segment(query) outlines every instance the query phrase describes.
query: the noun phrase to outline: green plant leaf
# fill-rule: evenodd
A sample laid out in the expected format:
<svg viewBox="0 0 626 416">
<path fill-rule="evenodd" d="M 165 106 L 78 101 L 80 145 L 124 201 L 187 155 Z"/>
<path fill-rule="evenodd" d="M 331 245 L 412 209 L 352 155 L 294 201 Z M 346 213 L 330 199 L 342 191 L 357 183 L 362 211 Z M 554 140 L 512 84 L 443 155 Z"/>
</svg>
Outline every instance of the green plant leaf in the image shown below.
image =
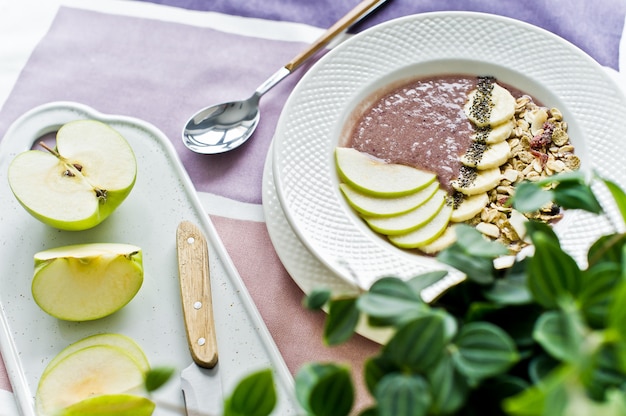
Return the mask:
<svg viewBox="0 0 626 416">
<path fill-rule="evenodd" d="M 314 310 L 322 308 L 331 298 L 331 291 L 326 288 L 314 288 L 308 295 L 303 298 L 303 304 L 307 309 Z"/>
<path fill-rule="evenodd" d="M 377 281 L 370 287 L 369 291 L 361 295 L 357 302 L 357 306 L 360 311 L 373 318 L 375 318 L 375 322 L 380 325 L 392 325 L 423 314 L 430 309 L 421 299 L 419 295 L 405 282 L 397 278 L 387 277 Z"/>
<path fill-rule="evenodd" d="M 519 354 L 513 341 L 509 335 L 497 326 L 486 322 L 472 322 L 462 327 L 455 341 L 456 349 L 452 355 L 457 369 L 472 381 L 478 381 L 488 377 L 492 377 L 503 373 L 519 360 Z"/>
<path fill-rule="evenodd" d="M 521 305 L 530 303 L 533 299 L 527 284 L 526 272 L 526 268 L 528 260 L 525 259 L 512 266 L 516 269 L 504 277 L 495 280 L 494 284 L 490 287 L 485 289 L 483 293 L 486 299 L 494 303 L 502 305 Z M 521 269 L 518 273 L 517 269 Z"/>
<path fill-rule="evenodd" d="M 580 303 L 582 312 L 589 325 L 594 328 L 602 328 L 606 327 L 609 310 L 609 306 L 613 298 L 615 289 L 621 279 L 621 275 L 622 271 L 619 263 L 603 262 L 591 266 L 582 272 L 582 278 L 583 282 L 581 291 L 578 298 Z"/>
<path fill-rule="evenodd" d="M 309 416 L 343 416 L 349 414 L 354 402 L 354 389 L 350 375 L 350 371 L 348 367 L 332 363 L 325 364 L 317 363 L 307 363 L 300 368 L 295 377 L 296 396 L 300 404 Z"/>
<path fill-rule="evenodd" d="M 612 195 L 617 206 L 619 210 L 623 220 L 626 221 L 626 194 L 622 188 L 612 181 L 604 178 L 602 180 Z"/>
<path fill-rule="evenodd" d="M 457 241 L 437 255 L 437 260 L 454 267 L 467 275 L 468 279 L 479 284 L 491 284 L 494 279 L 494 272 L 493 259 L 501 255 L 507 254 L 507 249 L 500 243 L 488 240 L 478 231 L 475 228 L 465 224 L 458 224 L 456 229 Z"/>
<path fill-rule="evenodd" d="M 579 315 L 573 310 L 568 311 L 558 310 L 547 311 L 542 314 L 536 323 L 533 335 L 535 340 L 553 357 L 559 360 L 571 363 L 577 363 L 581 358 L 581 346 L 583 342 L 585 334 L 585 330 Z"/>
<path fill-rule="evenodd" d="M 608 323 L 607 327 L 616 330 L 617 334 L 622 334 L 622 338 L 625 342 L 626 346 L 626 280 L 622 279 L 616 287 L 615 286 L 613 297 L 609 305 L 608 317 L 607 322 Z"/>
<path fill-rule="evenodd" d="M 381 353 L 382 357 L 400 368 L 406 369 L 410 371 L 421 372 L 438 361 L 444 350 L 445 344 L 445 324 L 443 316 L 439 314 L 429 314 L 414 319 L 400 327 L 385 346 L 383 346 Z"/>
<path fill-rule="evenodd" d="M 352 337 L 360 317 L 360 313 L 356 306 L 357 298 L 342 298 L 329 301 L 329 306 L 328 315 L 325 322 L 324 333 L 324 341 L 329 345 L 337 345 L 346 341 Z"/>
<path fill-rule="evenodd" d="M 529 261 L 527 282 L 530 291 L 537 302 L 547 308 L 556 308 L 560 298 L 570 295 L 576 298 L 581 286 L 581 272 L 575 260 L 562 250 L 558 242 L 554 242 L 550 235 L 543 232 L 538 231 L 531 233 L 532 242 L 535 246 L 535 253 Z"/>
<path fill-rule="evenodd" d="M 494 271 L 493 262 L 490 258 L 476 257 L 471 257 L 459 246 L 455 243 L 437 255 L 437 260 L 453 267 L 466 274 L 469 279 L 474 282 L 485 285 L 490 284 L 494 281 Z"/>
<path fill-rule="evenodd" d="M 377 400 L 378 416 L 426 416 L 432 400 L 429 387 L 423 377 L 416 375 L 409 375 L 397 373 L 393 373 L 385 376 L 378 385 L 376 389 L 375 396 Z"/>
<path fill-rule="evenodd" d="M 607 395 L 610 390 L 614 388 L 620 388 L 626 384 L 626 373 L 621 370 L 622 366 L 620 360 L 620 345 L 617 343 L 602 344 L 593 355 L 593 362 L 589 370 L 583 374 L 583 382 L 590 397 L 597 401 L 603 401 L 607 399 Z"/>
<path fill-rule="evenodd" d="M 580 209 L 597 214 L 602 212 L 602 208 L 592 191 L 589 185 L 583 182 L 561 182 L 554 188 L 554 202 L 566 209 Z"/>
<path fill-rule="evenodd" d="M 560 363 L 560 362 L 555 359 L 551 356 L 546 353 L 539 352 L 530 359 L 528 366 L 528 373 L 530 380 L 533 384 L 538 384 L 554 370 Z"/>
<path fill-rule="evenodd" d="M 158 389 L 162 386 L 171 378 L 175 371 L 175 367 L 163 366 L 152 368 L 146 373 L 144 383 L 146 391 L 150 392 L 154 391 Z"/>
<path fill-rule="evenodd" d="M 575 377 L 575 373 L 571 367 L 563 366 L 556 369 L 546 377 L 542 383 L 536 384 L 516 395 L 505 399 L 503 402 L 503 408 L 508 416 L 550 416 L 563 415 L 568 401 L 567 390 L 567 386 L 571 378 Z"/>
<path fill-rule="evenodd" d="M 238 383 L 230 397 L 225 400 L 224 409 L 224 416 L 265 416 L 270 415 L 276 404 L 277 400 L 277 396 L 273 380 L 272 369 L 265 369 L 253 373 L 247 376 Z"/>
<path fill-rule="evenodd" d="M 537 210 L 552 201 L 554 196 L 552 191 L 544 189 L 540 184 L 528 181 L 525 181 L 518 184 L 515 188 L 515 193 L 512 199 L 512 206 L 517 210 L 521 212 L 532 212 Z"/>
<path fill-rule="evenodd" d="M 476 228 L 463 223 L 457 225 L 456 231 L 457 239 L 457 244 L 464 249 L 464 252 L 471 256 L 483 257 L 492 259 L 502 255 L 508 254 L 508 249 L 503 244 L 485 238 Z"/>
<path fill-rule="evenodd" d="M 364 378 L 367 389 L 373 396 L 377 385 L 384 376 L 389 373 L 400 371 L 402 369 L 381 355 L 367 358 L 364 364 Z"/>
<path fill-rule="evenodd" d="M 449 272 L 445 270 L 435 270 L 437 271 L 426 272 L 414 277 L 410 279 L 406 282 L 413 292 L 417 294 L 420 294 L 422 290 L 428 287 L 444 278 Z"/>
<path fill-rule="evenodd" d="M 588 252 L 588 263 L 591 267 L 597 264 L 606 262 L 611 263 L 615 263 L 621 266 L 622 260 L 622 252 L 626 243 L 626 233 L 621 233 L 619 234 L 612 234 L 603 236 L 594 242 Z"/>
<path fill-rule="evenodd" d="M 429 383 L 432 396 L 432 403 L 430 409 L 431 414 L 440 415 L 446 415 L 454 413 L 464 405 L 469 393 L 469 387 L 465 379 L 456 369 L 450 355 L 445 353 L 436 365 L 429 369 L 426 376 Z"/>
</svg>

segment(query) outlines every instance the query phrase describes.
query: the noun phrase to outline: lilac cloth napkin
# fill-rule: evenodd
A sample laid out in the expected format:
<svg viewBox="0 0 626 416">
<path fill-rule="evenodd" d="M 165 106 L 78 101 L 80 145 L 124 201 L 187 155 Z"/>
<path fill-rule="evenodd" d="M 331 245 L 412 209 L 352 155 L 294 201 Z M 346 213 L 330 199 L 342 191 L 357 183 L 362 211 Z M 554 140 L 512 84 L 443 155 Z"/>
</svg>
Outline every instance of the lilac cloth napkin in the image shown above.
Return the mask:
<svg viewBox="0 0 626 416">
<path fill-rule="evenodd" d="M 406 15 L 435 11 L 470 11 L 491 13 L 522 20 L 550 31 L 572 42 L 590 55 L 603 65 L 617 68 L 619 43 L 626 10 L 626 3 L 622 0 L 535 0 L 531 1 L 505 0 L 388 0 L 376 13 L 355 27 L 355 32 L 387 20 Z M 321 27 L 328 27 L 348 10 L 358 4 L 360 0 L 209 0 L 143 0 L 156 3 L 170 5 L 195 10 L 215 11 L 234 15 L 299 22 Z"/>
</svg>

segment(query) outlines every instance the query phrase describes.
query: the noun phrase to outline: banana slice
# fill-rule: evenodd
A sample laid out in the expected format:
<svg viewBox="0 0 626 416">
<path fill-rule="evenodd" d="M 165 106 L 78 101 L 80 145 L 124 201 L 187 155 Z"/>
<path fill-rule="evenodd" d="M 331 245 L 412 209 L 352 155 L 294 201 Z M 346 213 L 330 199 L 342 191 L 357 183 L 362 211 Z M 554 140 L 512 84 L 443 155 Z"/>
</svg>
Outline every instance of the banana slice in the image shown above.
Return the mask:
<svg viewBox="0 0 626 416">
<path fill-rule="evenodd" d="M 465 166 L 474 167 L 480 170 L 484 170 L 502 166 L 509 158 L 511 153 L 509 144 L 505 140 L 498 143 L 487 145 L 483 145 L 479 143 L 474 143 L 460 159 Z"/>
<path fill-rule="evenodd" d="M 493 144 L 501 142 L 509 138 L 515 126 L 515 122 L 511 120 L 495 126 L 486 126 L 482 128 L 477 129 L 477 133 L 473 134 L 471 137 L 473 141 L 483 142 L 487 144 Z"/>
<path fill-rule="evenodd" d="M 453 223 L 452 225 L 448 226 L 444 232 L 438 237 L 433 241 L 425 245 L 420 246 L 419 250 L 427 254 L 436 254 L 455 243 L 457 239 L 456 232 L 456 227 Z"/>
<path fill-rule="evenodd" d="M 479 194 L 490 190 L 497 186 L 502 178 L 502 175 L 499 168 L 495 167 L 487 170 L 476 170 L 474 175 L 466 175 L 462 174 L 462 178 L 451 182 L 451 184 L 454 189 L 468 196 Z"/>
<path fill-rule="evenodd" d="M 445 203 L 446 197 L 446 191 L 439 189 L 435 193 L 431 198 L 421 205 L 414 209 L 406 213 L 388 217 L 373 217 L 363 216 L 363 218 L 373 230 L 386 235 L 403 234 L 422 226 L 432 220 L 437 214 Z"/>
<path fill-rule="evenodd" d="M 405 234 L 393 235 L 388 237 L 393 244 L 401 248 L 419 248 L 428 244 L 429 244 L 439 237 L 447 228 L 452 211 L 452 206 L 448 204 L 444 204 L 436 216 L 423 226 Z"/>
<path fill-rule="evenodd" d="M 466 197 L 453 211 L 450 220 L 452 222 L 462 222 L 470 219 L 480 213 L 489 202 L 489 197 L 486 191 L 475 195 Z"/>
<path fill-rule="evenodd" d="M 514 116 L 516 104 L 516 101 L 509 91 L 494 82 L 492 88 L 481 86 L 470 92 L 468 96 L 468 100 L 464 106 L 464 110 L 468 119 L 478 127 L 491 126 L 496 126 L 509 120 Z"/>
</svg>

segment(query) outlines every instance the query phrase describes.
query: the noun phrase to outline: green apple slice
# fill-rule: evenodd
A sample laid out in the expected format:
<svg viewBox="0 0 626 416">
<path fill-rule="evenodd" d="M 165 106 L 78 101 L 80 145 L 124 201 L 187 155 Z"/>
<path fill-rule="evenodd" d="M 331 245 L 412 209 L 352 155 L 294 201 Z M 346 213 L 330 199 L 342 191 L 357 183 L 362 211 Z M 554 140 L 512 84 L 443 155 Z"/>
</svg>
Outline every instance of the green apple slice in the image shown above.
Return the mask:
<svg viewBox="0 0 626 416">
<path fill-rule="evenodd" d="M 342 180 L 363 193 L 374 196 L 385 197 L 394 197 L 410 194 L 424 188 L 437 179 L 435 174 L 403 165 L 385 163 L 355 149 L 338 147 L 335 151 L 336 161 L 338 172 Z"/>
<path fill-rule="evenodd" d="M 419 246 L 419 250 L 427 254 L 436 254 L 447 248 L 456 242 L 457 238 L 456 233 L 456 228 L 455 224 L 450 224 L 441 235 L 431 242 L 427 244 Z"/>
<path fill-rule="evenodd" d="M 374 217 L 386 217 L 405 213 L 423 204 L 432 197 L 439 187 L 439 181 L 434 181 L 424 188 L 414 193 L 404 196 L 392 198 L 384 198 L 368 195 L 356 190 L 346 183 L 341 183 L 340 188 L 348 203 L 357 211 L 362 215 Z"/>
<path fill-rule="evenodd" d="M 440 236 L 447 228 L 453 208 L 450 204 L 444 204 L 441 209 L 434 218 L 423 226 L 406 234 L 392 235 L 388 237 L 393 244 L 401 248 L 419 248 L 432 242 Z"/>
<path fill-rule="evenodd" d="M 145 373 L 151 369 L 147 357 L 143 351 L 135 341 L 125 335 L 114 333 L 103 333 L 86 337 L 69 345 L 53 358 L 48 364 L 42 375 L 42 377 L 62 360 L 66 357 L 81 349 L 98 345 L 104 345 L 114 347 L 122 350 L 132 358 Z"/>
<path fill-rule="evenodd" d="M 67 356 L 57 363 L 53 368 L 40 378 L 35 398 L 38 414 L 43 415 L 56 415 L 61 410 L 90 397 L 109 394 L 118 394 L 123 393 L 130 394 L 143 392 L 144 373 L 136 361 L 119 348 L 106 345 L 96 345 L 81 349 Z"/>
<path fill-rule="evenodd" d="M 131 244 L 96 243 L 65 246 L 39 252 L 34 257 L 35 266 L 32 284 L 32 292 L 35 302 L 47 313 L 60 319 L 72 321 L 84 321 L 97 319 L 111 314 L 126 305 L 137 293 L 143 282 L 143 273 L 142 252 L 140 248 Z"/>
<path fill-rule="evenodd" d="M 32 215 L 44 223 L 59 229 L 70 230 L 82 230 L 94 227 L 104 220 L 118 207 L 131 191 L 135 183 L 137 171 L 137 162 L 133 151 L 126 139 L 110 126 L 95 120 L 80 120 L 64 124 L 57 133 L 55 150 L 46 147 L 47 151 L 32 150 L 21 153 L 14 158 L 8 169 L 8 179 L 12 192 L 23 207 Z"/>
<path fill-rule="evenodd" d="M 430 221 L 440 211 L 446 200 L 446 192 L 438 189 L 432 197 L 423 204 L 412 210 L 406 213 L 394 216 L 386 217 L 363 217 L 364 219 L 372 229 L 382 234 L 388 235 L 405 234 L 422 226 Z"/>
<path fill-rule="evenodd" d="M 86 399 L 72 405 L 60 411 L 59 416 L 102 416 L 106 415 L 125 416 L 147 416 L 152 415 L 156 406 L 154 402 L 145 397 L 127 394 L 107 394 Z"/>
<path fill-rule="evenodd" d="M 482 193 L 465 197 L 461 203 L 453 210 L 450 221 L 453 222 L 462 222 L 471 219 L 482 211 L 486 207 L 489 202 L 489 197 L 486 191 Z"/>
</svg>

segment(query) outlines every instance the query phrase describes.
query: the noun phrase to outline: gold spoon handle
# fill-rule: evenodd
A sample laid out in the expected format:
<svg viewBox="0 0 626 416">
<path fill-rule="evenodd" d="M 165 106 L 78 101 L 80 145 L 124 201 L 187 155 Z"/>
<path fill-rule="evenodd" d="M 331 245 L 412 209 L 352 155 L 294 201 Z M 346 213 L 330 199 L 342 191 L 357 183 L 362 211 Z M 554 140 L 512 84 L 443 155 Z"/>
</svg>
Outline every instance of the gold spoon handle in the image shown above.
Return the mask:
<svg viewBox="0 0 626 416">
<path fill-rule="evenodd" d="M 333 25 L 320 37 L 306 49 L 294 58 L 287 64 L 283 66 L 291 72 L 297 68 L 310 57 L 333 39 L 337 35 L 359 20 L 368 13 L 386 1 L 387 0 L 364 0 Z"/>
</svg>

